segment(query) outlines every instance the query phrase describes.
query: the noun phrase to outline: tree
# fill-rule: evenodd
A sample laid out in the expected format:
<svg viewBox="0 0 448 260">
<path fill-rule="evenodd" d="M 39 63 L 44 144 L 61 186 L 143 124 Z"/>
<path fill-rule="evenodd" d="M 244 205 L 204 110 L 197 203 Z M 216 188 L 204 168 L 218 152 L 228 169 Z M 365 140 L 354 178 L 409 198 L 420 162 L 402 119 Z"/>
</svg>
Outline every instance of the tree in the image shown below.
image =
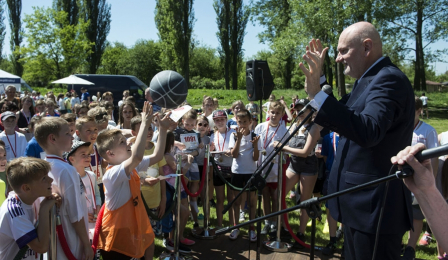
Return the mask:
<svg viewBox="0 0 448 260">
<path fill-rule="evenodd" d="M 294 61 L 297 53 L 295 40 L 292 39 L 287 31 L 290 26 L 291 18 L 291 5 L 289 0 L 260 0 L 252 5 L 253 19 L 257 20 L 266 29 L 258 35 L 260 42 L 268 43 L 275 54 L 277 64 L 280 68 L 281 86 L 287 89 L 292 88 L 292 80 L 295 63 Z"/>
<path fill-rule="evenodd" d="M 238 70 L 242 68 L 242 61 L 243 51 L 242 47 L 244 39 L 245 34 L 246 34 L 245 30 L 248 20 L 250 13 L 250 9 L 243 5 L 243 0 L 231 0 L 231 9 L 230 42 L 231 60 L 230 67 L 231 65 L 232 88 L 234 90 L 238 89 L 238 77 L 239 75 Z"/>
<path fill-rule="evenodd" d="M 67 20 L 69 25 L 75 25 L 78 23 L 79 17 L 80 8 L 79 7 L 79 0 L 54 0 L 53 3 L 53 8 L 57 11 L 63 11 L 67 13 Z"/>
<path fill-rule="evenodd" d="M 214 0 L 214 8 L 217 15 L 216 21 L 218 28 L 218 32 L 216 33 L 220 46 L 218 50 L 224 70 L 225 88 L 229 90 L 230 88 L 230 60 L 231 56 L 230 49 L 230 14 L 231 10 L 230 5 L 230 1 L 226 0 Z"/>
<path fill-rule="evenodd" d="M 445 50 L 437 50 L 435 54 L 428 49 L 429 45 L 439 40 L 448 38 L 448 0 L 425 0 L 403 1 L 394 2 L 394 5 L 388 5 L 388 0 L 383 0 L 379 3 L 381 7 L 376 15 L 386 21 L 381 24 L 390 32 L 402 34 L 404 39 L 414 39 L 415 47 L 408 47 L 407 50 L 414 52 L 414 68 L 415 72 L 414 83 L 414 90 L 426 91 L 426 80 L 425 69 L 429 61 L 437 60 L 441 53 L 447 52 Z"/>
<path fill-rule="evenodd" d="M 13 63 L 13 67 L 14 69 L 13 73 L 21 77 L 23 73 L 23 66 L 19 61 L 21 58 L 20 54 L 17 51 L 20 47 L 22 40 L 22 36 L 23 32 L 21 24 L 21 20 L 22 0 L 7 0 L 7 3 L 9 11 L 9 20 L 11 32 L 10 47 L 11 45 L 11 59 Z"/>
<path fill-rule="evenodd" d="M 102 57 L 101 64 L 98 70 L 99 73 L 104 74 L 118 75 L 123 74 L 128 74 L 124 73 L 124 69 L 122 68 L 123 60 L 127 60 L 128 54 L 128 48 L 124 44 L 119 42 L 114 42 L 116 43 L 108 44 Z"/>
<path fill-rule="evenodd" d="M 88 70 L 90 74 L 96 74 L 96 72 L 101 63 L 101 59 L 104 52 L 107 46 L 107 36 L 110 30 L 111 16 L 111 5 L 107 4 L 107 0 L 92 0 L 88 1 L 84 1 L 84 21 L 89 21 L 89 25 L 86 31 L 87 37 L 89 41 L 95 43 L 92 46 L 92 52 L 87 56 Z"/>
<path fill-rule="evenodd" d="M 5 11 L 4 6 L 4 1 L 2 0 L 0 0 L 0 63 L 2 63 L 3 59 L 2 51 L 3 51 L 4 42 L 6 31 L 6 26 L 4 22 L 4 15 Z"/>
<path fill-rule="evenodd" d="M 26 15 L 24 21 L 25 21 L 27 30 L 25 34 L 28 40 L 27 46 L 21 47 L 18 52 L 22 57 L 20 61 L 25 63 L 25 73 L 23 77 L 29 82 L 38 81 L 45 85 L 51 80 L 64 77 L 76 72 L 75 69 L 80 68 L 83 64 L 87 55 L 91 52 L 91 45 L 84 32 L 89 24 L 80 19 L 76 25 L 68 25 L 67 13 L 63 11 L 57 11 L 51 8 L 45 8 L 33 7 L 34 13 L 30 15 Z"/>
<path fill-rule="evenodd" d="M 164 69 L 171 69 L 176 68 L 185 79 L 189 87 L 189 66 L 190 52 L 193 47 L 192 34 L 194 22 L 193 0 L 156 0 L 155 20 L 156 26 L 159 32 L 159 36 L 162 42 L 163 49 L 162 54 L 162 61 L 164 65 Z"/>
<path fill-rule="evenodd" d="M 161 43 L 151 40 L 138 40 L 134 46 L 128 50 L 127 61 L 123 60 L 121 61 L 127 63 L 131 75 L 133 75 L 149 86 L 149 84 L 152 79 L 158 72 L 162 71 L 160 59 L 162 48 Z"/>
</svg>

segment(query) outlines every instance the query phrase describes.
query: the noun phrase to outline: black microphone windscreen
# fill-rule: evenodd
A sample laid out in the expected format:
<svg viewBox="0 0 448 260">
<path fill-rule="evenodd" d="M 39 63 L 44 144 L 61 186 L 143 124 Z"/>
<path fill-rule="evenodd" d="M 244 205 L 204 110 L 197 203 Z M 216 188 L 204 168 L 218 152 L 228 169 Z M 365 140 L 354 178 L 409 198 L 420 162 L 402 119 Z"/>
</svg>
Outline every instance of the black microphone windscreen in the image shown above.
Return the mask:
<svg viewBox="0 0 448 260">
<path fill-rule="evenodd" d="M 332 87 L 330 85 L 326 84 L 327 85 L 322 86 L 322 91 L 329 95 L 333 94 L 332 93 Z"/>
</svg>

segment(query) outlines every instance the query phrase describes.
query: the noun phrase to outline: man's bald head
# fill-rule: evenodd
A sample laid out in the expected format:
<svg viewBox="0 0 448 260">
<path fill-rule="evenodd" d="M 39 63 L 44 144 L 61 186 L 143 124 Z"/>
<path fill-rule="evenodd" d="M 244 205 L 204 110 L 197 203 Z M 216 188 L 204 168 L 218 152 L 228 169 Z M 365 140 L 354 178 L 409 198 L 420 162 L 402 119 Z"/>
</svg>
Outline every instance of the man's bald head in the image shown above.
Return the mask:
<svg viewBox="0 0 448 260">
<path fill-rule="evenodd" d="M 341 33 L 338 44 L 338 55 L 337 62 L 343 62 L 346 67 L 344 73 L 352 77 L 359 79 L 370 66 L 374 64 L 378 59 L 382 57 L 382 44 L 379 33 L 373 25 L 367 22 L 358 22 L 348 27 Z"/>
</svg>

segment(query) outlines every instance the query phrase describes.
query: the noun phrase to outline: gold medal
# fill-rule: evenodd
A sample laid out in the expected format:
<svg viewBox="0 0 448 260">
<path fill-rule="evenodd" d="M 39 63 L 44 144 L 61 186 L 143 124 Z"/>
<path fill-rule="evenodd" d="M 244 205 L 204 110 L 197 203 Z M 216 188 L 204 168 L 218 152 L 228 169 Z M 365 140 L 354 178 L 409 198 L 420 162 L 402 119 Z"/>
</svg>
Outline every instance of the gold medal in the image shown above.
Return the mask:
<svg viewBox="0 0 448 260">
<path fill-rule="evenodd" d="M 263 150 L 261 151 L 262 155 L 266 155 L 266 150 Z"/>
</svg>

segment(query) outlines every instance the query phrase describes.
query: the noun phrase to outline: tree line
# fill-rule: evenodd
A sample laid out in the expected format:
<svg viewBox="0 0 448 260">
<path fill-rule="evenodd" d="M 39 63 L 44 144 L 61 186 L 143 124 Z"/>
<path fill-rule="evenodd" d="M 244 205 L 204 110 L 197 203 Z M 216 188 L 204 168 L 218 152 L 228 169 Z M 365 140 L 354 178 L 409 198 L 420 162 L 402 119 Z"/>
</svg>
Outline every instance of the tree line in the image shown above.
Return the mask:
<svg viewBox="0 0 448 260">
<path fill-rule="evenodd" d="M 0 60 L 0 67 L 22 77 L 30 83 L 45 86 L 53 80 L 74 73 L 130 74 L 136 76 L 147 84 L 157 72 L 168 69 L 175 70 L 184 76 L 190 87 L 199 88 L 234 89 L 245 88 L 245 59 L 262 59 L 268 61 L 277 88 L 303 88 L 304 77 L 298 66 L 306 44 L 312 37 L 321 39 L 330 49 L 327 56 L 324 71 L 329 81 L 335 83 L 341 96 L 345 93 L 346 78 L 343 65 L 335 63 L 338 37 L 345 27 L 359 21 L 369 21 L 377 27 L 383 40 L 383 52 L 408 75 L 416 90 L 426 90 L 426 80 L 444 80 L 447 74 L 437 77 L 428 63 L 442 61 L 447 50 L 430 49 L 430 44 L 440 40 L 446 40 L 448 35 L 448 0 L 409 0 L 403 1 L 381 0 L 255 0 L 251 1 L 235 0 L 216 0 L 212 2 L 216 15 L 216 36 L 220 44 L 216 49 L 205 45 L 194 39 L 193 33 L 196 20 L 192 0 L 156 0 L 155 19 L 159 40 L 139 40 L 130 48 L 121 43 L 107 41 L 111 18 L 111 5 L 105 0 L 55 0 L 50 8 L 34 7 L 34 13 L 21 20 L 21 0 L 0 0 L 0 52 L 3 47 L 5 28 L 4 16 L 6 11 L 11 31 L 10 45 L 12 54 Z M 243 43 L 248 21 L 265 29 L 258 35 L 259 41 L 268 45 L 270 49 L 261 51 L 252 57 L 244 57 Z M 22 43 L 24 37 L 27 44 Z"/>
</svg>

